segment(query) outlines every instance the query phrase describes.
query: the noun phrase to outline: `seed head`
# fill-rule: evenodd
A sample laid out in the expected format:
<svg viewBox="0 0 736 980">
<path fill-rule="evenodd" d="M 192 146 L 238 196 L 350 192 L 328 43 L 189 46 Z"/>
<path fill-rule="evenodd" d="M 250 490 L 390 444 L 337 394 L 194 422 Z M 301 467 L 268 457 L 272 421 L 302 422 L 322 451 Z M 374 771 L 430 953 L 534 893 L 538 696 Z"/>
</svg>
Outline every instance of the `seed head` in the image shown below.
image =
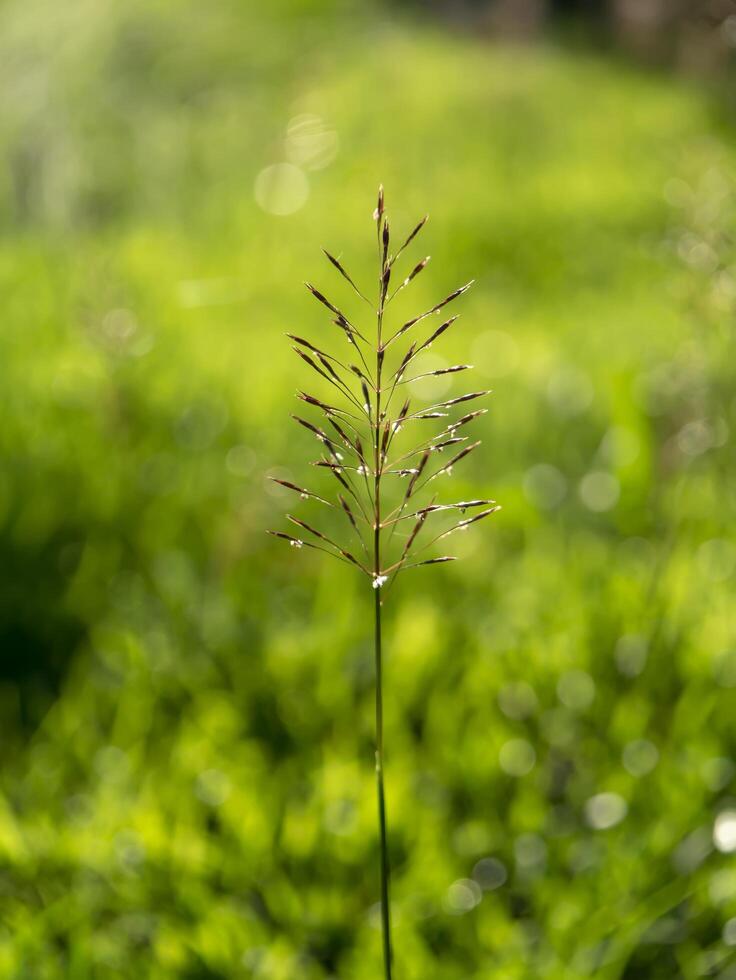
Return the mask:
<svg viewBox="0 0 736 980">
<path fill-rule="evenodd" d="M 422 366 L 422 356 L 459 319 L 457 313 L 400 351 L 398 341 L 406 333 L 463 296 L 473 281 L 457 288 L 423 312 L 396 326 L 390 302 L 427 268 L 430 256 L 415 258 L 406 271 L 396 264 L 426 224 L 426 215 L 412 229 L 394 255 L 390 254 L 392 232 L 385 209 L 384 189 L 380 185 L 373 217 L 377 224 L 378 288 L 374 306 L 376 321 L 369 326 L 361 306 L 355 316 L 351 306 L 341 307 L 308 281 L 305 287 L 328 312 L 354 352 L 349 360 L 295 333 L 288 334 L 301 361 L 331 390 L 327 401 L 320 390 L 315 394 L 299 391 L 296 396 L 313 412 L 327 420 L 326 425 L 308 417 L 292 416 L 321 445 L 319 457 L 312 461 L 317 473 L 327 471 L 337 482 L 337 488 L 321 493 L 280 477 L 274 481 L 312 506 L 321 502 L 319 510 L 329 521 L 331 515 L 343 515 L 338 527 L 318 527 L 294 515 L 286 515 L 304 536 L 271 532 L 297 549 L 307 547 L 324 552 L 364 572 L 378 590 L 405 569 L 453 561 L 456 557 L 421 554 L 443 537 L 466 530 L 500 509 L 493 500 L 475 498 L 453 503 L 439 503 L 435 497 L 422 501 L 423 492 L 438 476 L 448 476 L 480 446 L 480 439 L 471 442 L 457 431 L 481 417 L 488 410 L 480 408 L 457 417 L 457 407 L 490 394 L 482 389 L 453 395 L 441 402 L 412 409 L 409 398 L 400 401 L 396 388 L 422 378 L 455 377 L 473 368 L 462 361 L 445 367 Z M 349 287 L 348 302 L 371 302 L 338 255 L 323 249 L 329 263 Z M 358 539 L 365 564 L 346 546 L 342 539 L 346 533 Z M 422 531 L 425 526 L 435 527 L 434 536 Z"/>
</svg>

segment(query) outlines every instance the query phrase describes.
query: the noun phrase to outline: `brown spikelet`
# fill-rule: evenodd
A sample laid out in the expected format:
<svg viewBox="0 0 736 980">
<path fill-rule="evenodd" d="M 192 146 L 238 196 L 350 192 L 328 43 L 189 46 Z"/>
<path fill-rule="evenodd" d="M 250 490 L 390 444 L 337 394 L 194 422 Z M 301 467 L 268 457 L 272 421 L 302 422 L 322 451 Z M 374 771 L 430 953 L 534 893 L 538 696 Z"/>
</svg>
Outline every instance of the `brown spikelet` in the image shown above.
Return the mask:
<svg viewBox="0 0 736 980">
<path fill-rule="evenodd" d="M 332 312 L 342 319 L 345 319 L 340 310 L 336 307 L 318 290 L 314 286 L 308 282 L 304 282 L 306 287 L 316 299 Z"/>
<path fill-rule="evenodd" d="M 449 367 L 435 370 L 417 375 L 399 382 L 399 383 L 408 384 L 429 377 L 436 377 L 461 372 L 472 368 L 472 365 L 455 365 Z"/>
<path fill-rule="evenodd" d="M 458 313 L 442 323 L 418 349 L 418 352 L 428 349 L 446 330 L 453 325 L 460 315 Z"/>
<path fill-rule="evenodd" d="M 416 343 L 413 343 L 405 355 L 396 371 L 394 375 L 395 378 L 400 381 L 408 364 L 414 355 L 416 348 Z"/>
<path fill-rule="evenodd" d="M 292 419 L 315 435 L 319 441 L 325 444 L 329 444 L 330 440 L 326 433 L 319 427 L 300 417 L 301 416 L 291 415 Z"/>
<path fill-rule="evenodd" d="M 452 423 L 448 427 L 448 431 L 454 431 L 472 421 L 480 416 L 486 414 L 488 410 L 484 408 L 484 409 L 477 410 L 467 414 Z"/>
<path fill-rule="evenodd" d="M 338 434 L 346 447 L 355 450 L 354 441 L 350 438 L 337 420 L 332 415 L 328 419 L 329 422 Z"/>
<path fill-rule="evenodd" d="M 352 495 L 354 492 L 343 476 L 339 467 L 336 467 L 327 463 L 333 475 L 345 490 Z M 319 465 L 323 462 L 321 461 L 316 465 Z"/>
<path fill-rule="evenodd" d="M 319 361 L 322 366 L 331 376 L 334 380 L 340 384 L 342 384 L 342 380 L 341 378 L 327 358 L 326 358 L 321 353 L 317 355 Z"/>
<path fill-rule="evenodd" d="M 409 499 L 413 493 L 418 480 L 426 467 L 426 466 L 431 454 L 430 450 L 426 450 L 423 454 L 414 474 L 407 488 L 405 499 Z"/>
<path fill-rule="evenodd" d="M 296 525 L 306 530 L 320 540 L 334 548 L 341 555 L 350 562 L 359 567 L 365 567 L 352 554 L 333 541 L 326 535 L 306 522 L 287 513 L 286 518 Z"/>
<path fill-rule="evenodd" d="M 312 395 L 305 392 L 297 392 L 296 397 L 300 400 L 310 405 L 321 408 L 327 415 L 331 414 L 333 410 L 332 406 L 331 406 Z"/>
<path fill-rule="evenodd" d="M 350 341 L 354 343 L 354 335 L 358 336 L 365 341 L 363 335 L 354 327 L 343 313 L 327 299 L 325 295 L 318 290 L 310 282 L 305 282 L 305 286 L 314 297 L 331 312 L 335 315 L 336 319 L 333 322 L 346 332 Z"/>
<path fill-rule="evenodd" d="M 425 565 L 429 565 L 453 561 L 458 559 L 454 556 L 441 556 L 424 560 L 416 563 L 414 567 L 419 567 Z"/>
<path fill-rule="evenodd" d="M 385 458 L 386 452 L 388 445 L 391 431 L 390 426 L 387 422 L 384 426 L 383 431 L 381 442 L 381 447 L 380 452 L 382 458 Z"/>
<path fill-rule="evenodd" d="M 413 544 L 424 524 L 427 518 L 427 513 L 423 512 L 419 516 L 406 542 L 405 543 L 402 555 L 402 559 L 408 554 Z"/>
<path fill-rule="evenodd" d="M 273 477 L 269 477 L 272 481 L 299 494 L 304 499 L 310 498 L 315 499 L 328 506 L 332 506 L 329 501 L 318 495 L 289 481 Z"/>
<path fill-rule="evenodd" d="M 440 452 L 449 446 L 458 444 L 465 441 L 466 437 L 454 437 L 435 444 L 431 447 L 431 451 L 436 452 Z"/>
<path fill-rule="evenodd" d="M 452 469 L 455 465 L 471 453 L 481 444 L 480 439 L 478 441 L 464 448 L 454 456 L 437 471 L 432 478 L 433 478 Z"/>
<path fill-rule="evenodd" d="M 377 205 L 373 214 L 373 219 L 379 223 L 384 213 L 384 191 L 382 183 L 378 190 L 378 194 Z"/>
<path fill-rule="evenodd" d="M 299 336 L 289 333 L 285 335 L 296 343 L 315 353 L 326 357 L 330 356 L 310 342 L 310 341 Z"/>
<path fill-rule="evenodd" d="M 315 371 L 322 376 L 326 378 L 325 372 L 318 367 L 316 363 L 311 357 L 298 347 L 296 346 L 291 349 Z"/>
<path fill-rule="evenodd" d="M 322 251 L 329 261 L 338 271 L 342 276 L 351 286 L 356 293 L 366 302 L 370 304 L 370 302 L 362 292 L 337 258 L 336 258 L 323 248 Z"/>
<path fill-rule="evenodd" d="M 491 394 L 491 390 L 483 390 L 462 395 L 438 404 L 437 408 L 447 407 L 451 407 L 455 405 L 463 403 Z"/>
<path fill-rule="evenodd" d="M 342 510 L 345 514 L 355 533 L 364 552 L 367 554 L 367 550 L 357 521 L 350 506 L 342 495 L 339 495 L 339 500 Z"/>
<path fill-rule="evenodd" d="M 411 243 L 424 226 L 429 219 L 429 215 L 425 215 L 418 223 L 410 233 L 407 238 L 391 260 L 393 264 Z"/>
<path fill-rule="evenodd" d="M 365 380 L 361 380 L 361 391 L 363 396 L 364 404 L 364 408 L 366 412 L 370 417 L 371 413 L 371 400 L 369 390 Z"/>
<path fill-rule="evenodd" d="M 304 541 L 293 536 L 280 531 L 268 530 L 266 533 L 286 541 L 296 547 L 309 546 L 309 544 L 304 542 Z"/>
<path fill-rule="evenodd" d="M 426 267 L 430 260 L 431 256 L 426 256 L 415 266 L 409 274 L 397 287 L 392 294 L 391 299 L 392 299 L 407 286 L 411 283 L 416 276 L 423 271 Z"/>
<path fill-rule="evenodd" d="M 351 524 L 357 529 L 357 523 L 351 510 L 349 506 L 343 496 L 339 494 L 339 501 L 343 510 L 346 514 Z"/>
<path fill-rule="evenodd" d="M 447 305 L 467 291 L 472 285 L 474 281 L 473 279 L 462 287 L 458 288 L 429 310 L 406 322 L 399 329 L 384 345 L 387 346 L 412 327 L 426 318 L 438 312 Z"/>
<path fill-rule="evenodd" d="M 357 347 L 355 337 L 355 333 L 344 319 L 335 318 L 332 322 L 342 330 L 343 330 L 347 340 L 352 346 Z"/>
<path fill-rule="evenodd" d="M 445 538 L 456 531 L 465 529 L 474 523 L 484 519 L 500 510 L 500 506 L 496 505 L 475 515 L 470 518 L 459 522 L 439 536 L 439 539 Z"/>
</svg>

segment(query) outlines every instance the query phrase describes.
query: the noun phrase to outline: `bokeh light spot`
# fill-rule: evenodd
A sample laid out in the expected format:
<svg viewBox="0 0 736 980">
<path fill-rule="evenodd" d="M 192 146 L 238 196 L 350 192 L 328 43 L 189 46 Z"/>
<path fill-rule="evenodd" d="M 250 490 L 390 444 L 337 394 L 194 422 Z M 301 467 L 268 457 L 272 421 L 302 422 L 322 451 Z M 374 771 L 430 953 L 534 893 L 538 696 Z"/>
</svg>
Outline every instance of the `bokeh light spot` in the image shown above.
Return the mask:
<svg viewBox="0 0 736 980">
<path fill-rule="evenodd" d="M 728 688 L 732 688 L 736 687 L 736 650 L 727 650 L 717 656 L 714 663 L 713 670 L 717 682 L 721 687 Z"/>
<path fill-rule="evenodd" d="M 339 146 L 338 135 L 334 128 L 329 127 L 320 116 L 306 113 L 293 117 L 288 123 L 285 143 L 286 155 L 290 163 L 309 170 L 317 170 L 325 168 L 335 159 Z"/>
<path fill-rule="evenodd" d="M 619 638 L 615 647 L 614 656 L 618 670 L 622 675 L 632 678 L 638 676 L 643 670 L 646 664 L 648 653 L 648 642 L 644 637 L 637 634 L 628 634 Z"/>
<path fill-rule="evenodd" d="M 674 868 L 680 875 L 689 875 L 701 865 L 712 849 L 711 835 L 706 827 L 700 827 L 689 834 L 681 841 L 675 849 L 672 858 Z"/>
<path fill-rule="evenodd" d="M 736 766 L 731 759 L 724 757 L 716 757 L 705 760 L 702 766 L 701 771 L 704 782 L 709 789 L 713 792 L 717 792 L 727 786 L 736 774 Z"/>
<path fill-rule="evenodd" d="M 499 860 L 493 857 L 485 857 L 478 861 L 473 868 L 472 877 L 480 886 L 485 891 L 492 891 L 502 886 L 507 880 L 508 875 L 505 865 Z"/>
<path fill-rule="evenodd" d="M 579 494 L 584 505 L 593 512 L 605 512 L 614 508 L 618 501 L 620 494 L 620 485 L 618 479 L 611 474 L 604 471 L 592 471 L 583 477 L 579 486 Z"/>
<path fill-rule="evenodd" d="M 349 836 L 354 833 L 357 826 L 357 814 L 355 805 L 351 799 L 338 799 L 330 802 L 325 809 L 323 820 L 325 828 L 331 833 L 337 836 Z"/>
<path fill-rule="evenodd" d="M 131 310 L 123 308 L 114 308 L 105 314 L 102 321 L 102 331 L 111 344 L 122 345 L 134 335 L 138 328 L 138 322 L 136 316 Z"/>
<path fill-rule="evenodd" d="M 678 432 L 676 438 L 677 447 L 684 455 L 695 457 L 701 455 L 714 445 L 714 435 L 710 423 L 703 418 L 686 423 Z"/>
<path fill-rule="evenodd" d="M 651 741 L 644 739 L 638 739 L 630 742 L 625 746 L 622 755 L 623 765 L 630 774 L 636 777 L 642 777 L 650 773 L 656 766 L 659 760 L 659 753 L 656 747 Z"/>
<path fill-rule="evenodd" d="M 567 482 L 560 470 L 550 464 L 540 463 L 530 468 L 523 477 L 523 489 L 529 501 L 540 509 L 551 510 L 558 506 L 566 496 L 567 488 Z"/>
<path fill-rule="evenodd" d="M 539 871 L 543 869 L 547 860 L 547 846 L 545 842 L 539 835 L 531 833 L 519 835 L 514 844 L 514 853 L 517 865 L 526 871 Z"/>
<path fill-rule="evenodd" d="M 713 829 L 713 842 L 718 850 L 722 853 L 732 853 L 736 851 L 736 810 L 729 809 L 722 812 L 715 818 Z"/>
<path fill-rule="evenodd" d="M 526 739 L 516 738 L 508 740 L 501 748 L 499 754 L 499 762 L 502 768 L 508 775 L 519 778 L 529 774 L 534 767 L 536 760 L 536 754 L 532 745 Z"/>
<path fill-rule="evenodd" d="M 636 432 L 624 426 L 617 425 L 609 428 L 601 444 L 600 451 L 605 460 L 614 466 L 629 466 L 636 461 L 640 454 L 641 448 L 640 440 Z"/>
<path fill-rule="evenodd" d="M 736 569 L 736 546 L 731 542 L 723 538 L 713 538 L 700 545 L 696 556 L 698 564 L 703 574 L 713 582 L 722 582 L 731 577 Z"/>
<path fill-rule="evenodd" d="M 560 701 L 567 707 L 575 711 L 583 711 L 591 705 L 595 697 L 595 684 L 591 676 L 584 671 L 574 670 L 562 674 L 557 685 L 557 694 Z"/>
<path fill-rule="evenodd" d="M 585 411 L 593 401 L 594 391 L 592 383 L 583 373 L 573 366 L 565 365 L 557 369 L 550 377 L 547 384 L 547 399 L 557 414 L 563 417 L 573 417 Z"/>
<path fill-rule="evenodd" d="M 231 783 L 227 775 L 216 769 L 207 769 L 198 775 L 195 785 L 195 795 L 203 802 L 212 807 L 217 807 L 223 804 L 230 794 L 231 790 Z"/>
<path fill-rule="evenodd" d="M 267 213 L 279 216 L 287 216 L 301 209 L 307 201 L 309 194 L 309 181 L 302 170 L 290 163 L 278 163 L 265 168 L 257 175 L 254 186 L 254 192 L 257 203 Z"/>
<path fill-rule="evenodd" d="M 587 823 L 594 829 L 599 830 L 609 829 L 617 825 L 625 818 L 628 811 L 627 803 L 619 794 L 611 792 L 603 792 L 592 797 L 585 803 L 585 815 Z"/>
<path fill-rule="evenodd" d="M 522 720 L 533 714 L 537 709 L 538 703 L 537 697 L 531 685 L 523 681 L 516 681 L 505 685 L 499 690 L 498 701 L 501 711 L 509 718 L 516 720 Z"/>
<path fill-rule="evenodd" d="M 231 448 L 227 453 L 226 458 L 226 469 L 233 475 L 239 477 L 246 477 L 251 474 L 255 466 L 257 458 L 255 452 L 248 446 L 241 444 Z"/>
<path fill-rule="evenodd" d="M 464 878 L 453 882 L 448 889 L 445 898 L 445 908 L 452 914 L 459 915 L 470 911 L 478 905 L 482 898 L 482 889 L 475 880 Z"/>
</svg>

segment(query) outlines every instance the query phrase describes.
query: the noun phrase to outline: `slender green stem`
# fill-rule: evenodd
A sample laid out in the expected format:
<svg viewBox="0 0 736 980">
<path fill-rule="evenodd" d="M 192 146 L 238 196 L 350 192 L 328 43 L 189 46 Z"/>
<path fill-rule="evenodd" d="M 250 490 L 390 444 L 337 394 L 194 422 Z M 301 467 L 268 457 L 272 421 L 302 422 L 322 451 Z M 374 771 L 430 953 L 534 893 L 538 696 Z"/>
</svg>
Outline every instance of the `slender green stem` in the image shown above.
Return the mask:
<svg viewBox="0 0 736 980">
<path fill-rule="evenodd" d="M 383 946 L 384 971 L 386 980 L 391 980 L 392 972 L 392 950 L 390 917 L 389 878 L 390 874 L 387 845 L 387 832 L 383 767 L 383 715 L 382 692 L 381 607 L 380 589 L 375 590 L 375 654 L 376 676 L 376 767 L 380 837 L 381 883 L 381 922 Z"/>
</svg>

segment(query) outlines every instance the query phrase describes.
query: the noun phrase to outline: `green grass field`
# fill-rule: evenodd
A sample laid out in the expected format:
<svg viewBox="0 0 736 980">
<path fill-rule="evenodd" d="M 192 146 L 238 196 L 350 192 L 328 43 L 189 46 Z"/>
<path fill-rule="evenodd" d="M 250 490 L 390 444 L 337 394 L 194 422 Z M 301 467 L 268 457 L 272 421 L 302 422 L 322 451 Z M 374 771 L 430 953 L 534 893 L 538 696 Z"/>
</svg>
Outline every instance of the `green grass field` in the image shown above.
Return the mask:
<svg viewBox="0 0 736 980">
<path fill-rule="evenodd" d="M 734 140 L 707 95 L 689 83 L 555 44 L 512 48 L 366 6 L 322 2 L 193 4 L 15 0 L 0 5 L 1 424 L 0 429 L 0 976 L 15 980 L 106 980 L 114 978 L 373 980 L 381 974 L 373 760 L 372 589 L 346 569 L 266 537 L 290 503 L 265 477 L 303 478 L 314 446 L 287 418 L 307 371 L 288 350 L 287 330 L 332 344 L 335 332 L 300 285 L 305 278 L 349 303 L 319 247 L 340 253 L 361 282 L 372 282 L 374 193 L 381 180 L 397 235 L 428 210 L 432 216 L 415 256 L 432 253 L 432 265 L 402 297 L 401 313 L 419 312 L 472 276 L 477 279 L 442 357 L 476 364 L 479 386 L 494 388 L 489 414 L 476 425 L 485 446 L 453 477 L 455 497 L 494 496 L 504 510 L 461 541 L 464 561 L 403 576 L 386 604 L 387 763 L 397 980 L 736 978 L 736 730 L 734 374 Z M 287 161 L 286 183 L 274 190 L 264 169 Z"/>
</svg>

